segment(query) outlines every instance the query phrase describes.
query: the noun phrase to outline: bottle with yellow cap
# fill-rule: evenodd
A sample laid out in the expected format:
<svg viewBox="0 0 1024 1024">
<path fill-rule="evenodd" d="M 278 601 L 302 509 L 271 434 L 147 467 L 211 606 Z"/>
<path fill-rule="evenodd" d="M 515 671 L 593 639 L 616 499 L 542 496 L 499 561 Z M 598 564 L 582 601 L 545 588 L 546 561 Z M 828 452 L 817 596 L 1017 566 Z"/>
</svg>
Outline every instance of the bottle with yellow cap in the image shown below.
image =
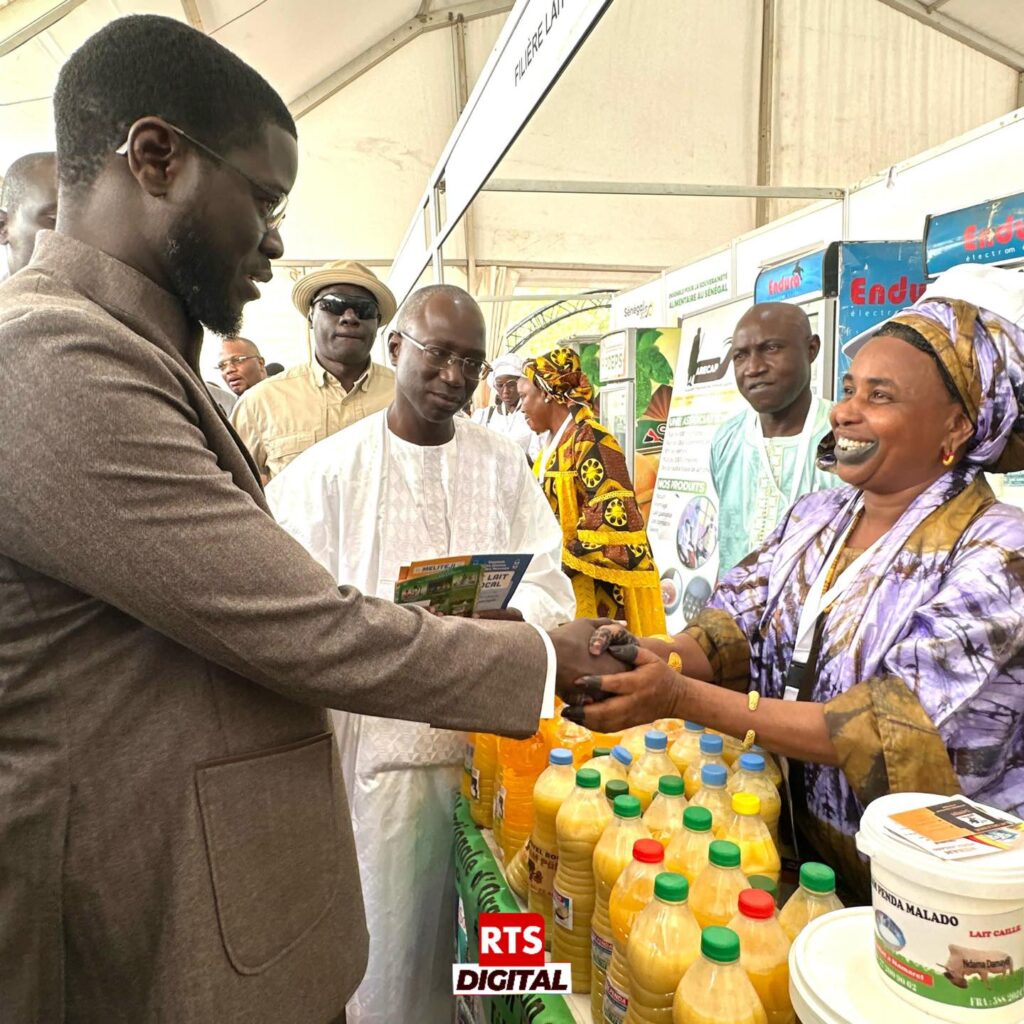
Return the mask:
<svg viewBox="0 0 1024 1024">
<path fill-rule="evenodd" d="M 709 846 L 709 863 L 692 884 L 690 894 L 690 907 L 702 928 L 727 924 L 737 912 L 739 894 L 750 886 L 740 866 L 740 850 L 734 843 L 715 839 Z"/>
<path fill-rule="evenodd" d="M 715 837 L 712 830 L 712 814 L 707 808 L 691 806 L 686 808 L 683 815 L 683 830 L 672 837 L 666 849 L 665 864 L 667 870 L 683 875 L 691 886 L 695 880 L 708 864 L 709 858 L 708 850 Z"/>
<path fill-rule="evenodd" d="M 592 969 L 591 978 L 591 1003 L 593 1020 L 598 1023 L 602 1020 L 605 978 L 613 951 L 612 929 L 609 914 L 609 901 L 613 888 L 625 868 L 632 862 L 634 845 L 638 839 L 650 839 L 650 835 L 642 820 L 640 802 L 636 797 L 624 794 L 616 797 L 613 804 L 613 818 L 604 831 L 594 850 L 593 867 L 595 886 L 595 901 L 592 919 L 591 948 Z M 606 788 L 621 784 L 614 780 Z"/>
<path fill-rule="evenodd" d="M 727 789 L 728 773 L 723 764 L 712 763 L 704 766 L 701 770 L 701 786 L 689 801 L 690 806 L 705 807 L 711 812 L 716 837 L 720 837 L 732 816 L 731 797 Z"/>
<path fill-rule="evenodd" d="M 595 901 L 595 884 L 593 861 L 595 847 L 612 818 L 612 812 L 600 788 L 600 776 L 596 770 L 584 768 L 576 772 L 576 787 L 561 805 L 555 819 L 558 844 L 558 862 L 552 890 L 553 913 L 552 958 L 554 962 L 571 964 L 572 992 L 589 992 L 591 977 L 591 924 Z"/>
<path fill-rule="evenodd" d="M 671 872 L 662 872 L 655 877 L 653 900 L 637 916 L 628 940 L 626 957 L 629 976 L 629 1000 L 625 1024 L 671 1024 L 673 998 L 677 987 L 686 971 L 700 955 L 700 928 L 687 903 L 689 885 L 682 876 Z"/>
<path fill-rule="evenodd" d="M 741 852 L 741 867 L 745 875 L 765 875 L 777 881 L 781 870 L 780 857 L 766 825 L 760 818 L 760 798 L 751 793 L 737 793 L 732 796 L 733 815 L 721 837 L 737 845 Z"/>
<path fill-rule="evenodd" d="M 685 775 L 687 768 L 700 757 L 700 739 L 705 733 L 704 727 L 698 723 L 685 720 L 683 729 L 678 733 L 670 746 L 668 751 L 670 758 L 676 766 L 681 775 Z"/>
<path fill-rule="evenodd" d="M 705 928 L 701 937 L 701 956 L 686 972 L 676 991 L 673 1006 L 673 1024 L 768 1024 L 765 1011 L 755 990 L 740 963 L 740 942 L 736 933 L 726 927 L 715 926 Z"/>
<path fill-rule="evenodd" d="M 538 779 L 533 791 L 534 825 L 528 845 L 527 861 L 529 882 L 529 911 L 544 915 L 547 943 L 551 941 L 552 919 L 552 888 L 558 860 L 556 821 L 558 811 L 575 786 L 575 775 L 572 752 L 563 748 L 555 748 L 549 754 L 549 765 Z"/>
<path fill-rule="evenodd" d="M 643 755 L 632 765 L 628 777 L 631 793 L 639 798 L 645 811 L 658 790 L 659 780 L 664 776 L 679 775 L 678 771 L 667 755 L 667 738 L 665 733 L 659 730 L 651 729 L 646 732 L 644 741 L 645 747 Z"/>
<path fill-rule="evenodd" d="M 713 764 L 721 766 L 726 772 L 726 780 L 728 776 L 728 767 L 722 755 L 723 749 L 723 741 L 721 736 L 709 733 L 704 733 L 699 740 L 700 753 L 696 760 L 690 763 L 683 776 L 685 785 L 685 796 L 690 801 L 702 785 L 702 770 L 705 765 Z"/>
<path fill-rule="evenodd" d="M 788 965 L 790 942 L 778 921 L 774 900 L 769 893 L 752 888 L 740 893 L 737 914 L 727 926 L 739 936 L 741 951 L 740 962 L 758 994 L 766 1013 L 768 1024 L 796 1024 L 796 1018 L 789 992 L 789 970 Z"/>
<path fill-rule="evenodd" d="M 727 789 L 730 795 L 740 792 L 752 793 L 758 796 L 761 802 L 761 816 L 774 842 L 778 848 L 778 826 L 781 813 L 781 801 L 778 789 L 771 781 L 767 775 L 765 758 L 761 754 L 743 753 L 736 762 L 736 769 L 728 780 Z"/>
<path fill-rule="evenodd" d="M 603 1011 L 605 1020 L 610 1024 L 624 1024 L 629 1000 L 629 977 L 626 956 L 628 941 L 636 918 L 653 898 L 655 878 L 663 871 L 664 848 L 654 839 L 641 839 L 634 842 L 632 862 L 625 868 L 613 887 L 609 902 L 609 917 L 612 929 L 613 951 L 605 980 Z"/>
<path fill-rule="evenodd" d="M 667 847 L 672 837 L 683 829 L 683 813 L 687 807 L 682 779 L 678 776 L 662 776 L 659 782 L 658 791 L 644 815 L 644 821 L 654 838 Z"/>
</svg>

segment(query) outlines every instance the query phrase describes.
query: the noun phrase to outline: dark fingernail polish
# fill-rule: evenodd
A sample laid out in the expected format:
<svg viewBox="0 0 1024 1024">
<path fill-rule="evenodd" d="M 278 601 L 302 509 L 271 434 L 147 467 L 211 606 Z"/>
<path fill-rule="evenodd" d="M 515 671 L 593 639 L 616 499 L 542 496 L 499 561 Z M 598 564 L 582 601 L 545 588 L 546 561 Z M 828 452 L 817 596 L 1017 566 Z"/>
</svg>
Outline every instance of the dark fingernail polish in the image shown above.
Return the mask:
<svg viewBox="0 0 1024 1024">
<path fill-rule="evenodd" d="M 584 721 L 584 712 L 583 708 L 574 706 L 568 706 L 562 709 L 562 717 L 577 725 L 582 725 Z"/>
</svg>

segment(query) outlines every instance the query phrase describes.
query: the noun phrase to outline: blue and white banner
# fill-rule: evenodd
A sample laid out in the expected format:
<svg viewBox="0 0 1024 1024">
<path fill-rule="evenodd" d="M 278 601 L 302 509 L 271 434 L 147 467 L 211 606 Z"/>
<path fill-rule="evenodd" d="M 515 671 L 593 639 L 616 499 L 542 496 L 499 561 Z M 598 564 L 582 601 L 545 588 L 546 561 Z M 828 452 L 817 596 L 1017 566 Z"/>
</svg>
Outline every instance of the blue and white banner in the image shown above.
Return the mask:
<svg viewBox="0 0 1024 1024">
<path fill-rule="evenodd" d="M 774 301 L 789 301 L 801 297 L 813 295 L 821 295 L 823 291 L 823 265 L 825 249 L 787 263 L 763 269 L 758 275 L 755 283 L 754 294 L 755 303 Z"/>
<path fill-rule="evenodd" d="M 1024 194 L 1017 194 L 948 213 L 927 217 L 925 228 L 925 269 L 929 279 L 953 266 L 965 263 L 1004 263 L 1024 260 Z"/>
</svg>

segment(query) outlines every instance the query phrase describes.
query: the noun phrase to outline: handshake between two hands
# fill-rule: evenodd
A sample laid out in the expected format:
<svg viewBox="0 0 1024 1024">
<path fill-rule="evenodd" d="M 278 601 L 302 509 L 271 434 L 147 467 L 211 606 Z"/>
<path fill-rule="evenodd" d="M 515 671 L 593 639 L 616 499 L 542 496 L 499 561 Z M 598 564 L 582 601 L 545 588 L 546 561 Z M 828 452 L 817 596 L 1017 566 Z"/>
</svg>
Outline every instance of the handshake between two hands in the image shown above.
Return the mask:
<svg viewBox="0 0 1024 1024">
<path fill-rule="evenodd" d="M 580 619 L 549 632 L 557 660 L 556 691 L 568 706 L 562 711 L 564 717 L 593 731 L 609 733 L 664 717 L 683 717 L 677 713 L 683 703 L 685 680 L 620 624 L 606 619 Z"/>
</svg>

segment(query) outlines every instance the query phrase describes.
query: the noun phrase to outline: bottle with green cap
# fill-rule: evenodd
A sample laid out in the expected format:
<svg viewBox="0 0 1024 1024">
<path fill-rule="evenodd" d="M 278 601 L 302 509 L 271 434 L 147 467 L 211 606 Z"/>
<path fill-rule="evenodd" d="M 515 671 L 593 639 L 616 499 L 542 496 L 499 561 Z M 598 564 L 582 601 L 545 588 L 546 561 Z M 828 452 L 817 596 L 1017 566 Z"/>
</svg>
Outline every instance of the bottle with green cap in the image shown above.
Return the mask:
<svg viewBox="0 0 1024 1024">
<path fill-rule="evenodd" d="M 683 813 L 683 829 L 671 839 L 666 850 L 666 869 L 683 875 L 691 886 L 698 876 L 708 864 L 710 844 L 715 840 L 712 828 L 713 821 L 711 812 L 707 808 L 690 805 Z"/>
<path fill-rule="evenodd" d="M 638 914 L 628 940 L 626 957 L 629 976 L 629 1000 L 625 1024 L 656 1024 L 670 1020 L 674 994 L 682 977 L 700 954 L 700 928 L 687 903 L 689 887 L 685 877 L 668 871 L 656 875 L 654 886 L 654 899 Z"/>
<path fill-rule="evenodd" d="M 651 839 L 650 834 L 642 821 L 640 799 L 630 795 L 619 795 L 614 800 L 612 821 L 606 828 L 594 851 L 593 860 L 593 872 L 595 884 L 595 903 L 591 926 L 591 997 L 592 1015 L 595 1022 L 602 1022 L 604 984 L 613 951 L 612 930 L 609 915 L 609 899 L 614 886 L 623 871 L 632 862 L 634 843 L 640 839 Z"/>
<path fill-rule="evenodd" d="M 765 1011 L 757 994 L 740 962 L 740 938 L 728 927 L 711 926 L 704 929 L 701 936 L 701 955 L 685 974 L 676 991 L 673 1004 L 672 1024 L 768 1024 Z"/>
<path fill-rule="evenodd" d="M 628 966 L 626 956 L 629 938 L 636 918 L 654 897 L 655 878 L 663 872 L 664 849 L 655 839 L 641 839 L 634 843 L 632 860 L 616 881 L 609 900 L 609 916 L 612 930 L 613 952 L 606 976 L 603 1007 L 604 1019 L 609 1024 L 624 1024 L 630 995 Z"/>
<path fill-rule="evenodd" d="M 602 786 L 613 780 L 626 781 L 629 769 L 633 760 L 632 756 L 624 746 L 618 745 L 611 748 L 595 748 L 594 756 L 582 766 L 593 769 L 600 773 L 602 780 Z M 599 749 L 606 751 L 603 755 L 598 753 Z"/>
<path fill-rule="evenodd" d="M 659 779 L 658 791 L 644 815 L 644 821 L 653 837 L 667 847 L 672 837 L 683 829 L 683 814 L 688 804 L 684 795 L 684 786 L 682 778 L 673 774 Z"/>
<path fill-rule="evenodd" d="M 690 906 L 702 928 L 727 924 L 737 912 L 739 894 L 750 886 L 741 869 L 741 856 L 739 847 L 735 843 L 715 839 L 708 848 L 709 863 L 691 885 Z"/>
<path fill-rule="evenodd" d="M 727 926 L 739 936 L 741 948 L 740 962 L 758 994 L 766 1013 L 768 1024 L 796 1024 L 796 1018 L 789 992 L 789 961 L 790 941 L 779 923 L 774 900 L 769 893 L 751 887 L 740 894 L 738 912 Z"/>
<path fill-rule="evenodd" d="M 591 971 L 591 923 L 595 900 L 595 883 L 592 864 L 595 847 L 612 818 L 612 811 L 602 791 L 600 774 L 595 769 L 583 768 L 576 772 L 576 787 L 559 808 L 556 819 L 558 862 L 552 890 L 552 954 L 554 962 L 571 964 L 573 992 L 589 992 Z"/>
<path fill-rule="evenodd" d="M 801 865 L 799 876 L 800 885 L 783 907 L 779 915 L 779 921 L 792 943 L 806 925 L 821 915 L 842 909 L 843 905 L 836 895 L 836 881 L 834 871 L 826 865 L 815 862 L 807 862 Z"/>
<path fill-rule="evenodd" d="M 615 799 L 619 796 L 629 795 L 629 787 L 626 781 L 618 779 L 611 779 L 605 783 L 604 788 L 605 795 L 610 807 L 613 807 Z"/>
<path fill-rule="evenodd" d="M 754 794 L 742 792 L 732 795 L 732 817 L 720 838 L 736 843 L 741 851 L 741 866 L 745 874 L 761 874 L 777 879 L 781 870 L 780 857 L 767 827 L 760 816 L 760 798 Z"/>
<path fill-rule="evenodd" d="M 631 766 L 628 777 L 631 792 L 639 798 L 645 812 L 657 791 L 660 778 L 667 775 L 679 775 L 678 770 L 667 755 L 667 736 L 662 730 L 650 729 L 645 734 L 644 741 L 645 747 L 644 754 Z"/>
<path fill-rule="evenodd" d="M 773 901 L 777 903 L 778 897 L 778 881 L 767 876 L 754 874 L 747 877 L 751 887 L 768 893 L 771 897 Z"/>
</svg>

